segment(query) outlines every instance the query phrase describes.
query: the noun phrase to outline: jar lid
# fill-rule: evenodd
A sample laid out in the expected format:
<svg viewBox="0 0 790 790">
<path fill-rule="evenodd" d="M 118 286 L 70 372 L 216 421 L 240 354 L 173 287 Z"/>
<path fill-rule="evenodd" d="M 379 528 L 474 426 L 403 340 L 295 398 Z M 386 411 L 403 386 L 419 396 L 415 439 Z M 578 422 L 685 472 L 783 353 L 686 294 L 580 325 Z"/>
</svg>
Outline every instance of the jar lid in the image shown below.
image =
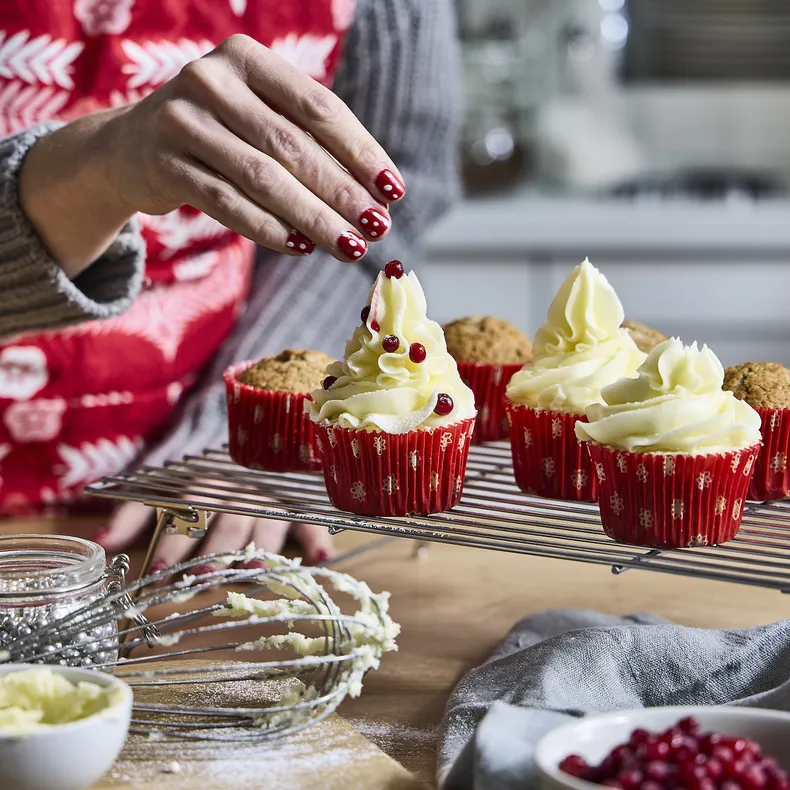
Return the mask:
<svg viewBox="0 0 790 790">
<path fill-rule="evenodd" d="M 0 599 L 36 596 L 51 596 L 72 594 L 103 580 L 106 562 L 104 549 L 96 543 L 78 537 L 45 535 L 0 536 Z"/>
</svg>

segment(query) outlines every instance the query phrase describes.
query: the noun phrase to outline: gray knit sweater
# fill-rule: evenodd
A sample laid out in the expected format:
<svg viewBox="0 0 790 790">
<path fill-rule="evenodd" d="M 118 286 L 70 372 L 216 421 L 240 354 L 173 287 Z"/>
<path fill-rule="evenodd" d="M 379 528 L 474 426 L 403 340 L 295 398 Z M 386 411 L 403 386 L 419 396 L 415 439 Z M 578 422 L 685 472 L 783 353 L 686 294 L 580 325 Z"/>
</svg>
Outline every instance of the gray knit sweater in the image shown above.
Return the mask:
<svg viewBox="0 0 790 790">
<path fill-rule="evenodd" d="M 400 257 L 413 266 L 420 235 L 445 212 L 456 193 L 455 137 L 459 112 L 459 67 L 451 0 L 359 0 L 334 89 L 395 160 L 409 187 L 406 200 L 392 206 L 393 227 L 386 239 L 372 246 L 362 265 L 343 264 L 318 251 L 306 259 L 292 259 L 260 249 L 249 299 L 234 332 L 202 377 L 201 384 L 182 403 L 172 429 L 159 446 L 146 448 L 144 462 L 154 464 L 222 442 L 226 429 L 222 370 L 231 362 L 276 353 L 286 346 L 316 348 L 337 356 L 355 324 L 370 287 L 372 274 L 389 258 Z M 19 207 L 17 185 L 18 170 L 30 146 L 53 125 L 41 125 L 0 141 L 0 338 L 116 316 L 128 308 L 141 287 L 146 250 L 134 222 L 123 230 L 103 257 L 71 281 L 49 254 Z"/>
</svg>

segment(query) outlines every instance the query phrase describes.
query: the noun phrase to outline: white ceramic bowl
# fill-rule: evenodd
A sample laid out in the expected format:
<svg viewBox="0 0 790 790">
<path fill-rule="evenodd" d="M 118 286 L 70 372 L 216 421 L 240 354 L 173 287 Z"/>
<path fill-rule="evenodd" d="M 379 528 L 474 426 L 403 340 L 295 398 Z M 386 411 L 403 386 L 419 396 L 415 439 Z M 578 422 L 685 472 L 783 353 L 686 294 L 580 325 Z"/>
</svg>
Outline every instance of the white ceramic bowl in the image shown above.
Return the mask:
<svg viewBox="0 0 790 790">
<path fill-rule="evenodd" d="M 543 790 L 600 790 L 600 786 L 577 779 L 559 770 L 559 763 L 569 754 L 578 754 L 591 763 L 599 763 L 614 746 L 626 741 L 634 729 L 641 728 L 654 732 L 664 731 L 686 716 L 693 716 L 699 720 L 703 730 L 752 739 L 758 743 L 766 754 L 774 757 L 784 769 L 790 771 L 790 755 L 786 746 L 790 741 L 790 714 L 776 711 L 741 707 L 663 707 L 624 711 L 582 718 L 553 730 L 540 740 L 535 751 L 535 762 L 541 775 Z"/>
<path fill-rule="evenodd" d="M 128 731 L 131 715 L 132 691 L 126 683 L 110 675 L 86 669 L 52 666 L 53 670 L 73 682 L 86 681 L 117 689 L 115 704 L 85 719 L 36 731 L 26 736 L 16 736 L 0 733 L 0 786 L 5 790 L 80 790 L 90 786 L 109 770 L 122 748 Z M 16 671 L 33 668 L 29 665 L 9 664 L 0 666 L 0 676 Z"/>
</svg>

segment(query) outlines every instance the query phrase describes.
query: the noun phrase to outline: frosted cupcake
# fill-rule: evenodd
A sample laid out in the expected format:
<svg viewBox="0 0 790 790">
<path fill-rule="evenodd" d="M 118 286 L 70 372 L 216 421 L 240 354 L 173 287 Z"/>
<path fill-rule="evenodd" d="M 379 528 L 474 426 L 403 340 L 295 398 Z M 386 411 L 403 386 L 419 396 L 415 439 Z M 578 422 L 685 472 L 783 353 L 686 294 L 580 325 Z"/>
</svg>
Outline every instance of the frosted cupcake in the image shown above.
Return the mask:
<svg viewBox="0 0 790 790">
<path fill-rule="evenodd" d="M 717 357 L 706 347 L 686 346 L 672 338 L 651 351 L 635 379 L 624 379 L 603 389 L 601 403 L 587 408 L 588 423 L 577 423 L 576 435 L 587 444 L 599 483 L 599 501 L 602 523 L 607 534 L 621 542 L 659 548 L 671 548 L 721 544 L 733 538 L 739 529 L 746 497 L 760 445 L 760 417 L 752 407 L 722 389 L 724 371 Z"/>
<path fill-rule="evenodd" d="M 362 321 L 346 345 L 344 360 L 329 366 L 323 387 L 315 391 L 307 408 L 315 425 L 323 456 L 324 475 L 330 500 L 340 509 L 364 515 L 388 516 L 439 512 L 453 507 L 460 499 L 476 413 L 473 393 L 461 380 L 455 362 L 448 352 L 441 326 L 427 318 L 425 296 L 415 273 L 404 274 L 403 265 L 392 260 L 378 277 L 362 314 Z"/>
<path fill-rule="evenodd" d="M 786 499 L 790 494 L 790 407 L 790 370 L 776 362 L 747 362 L 727 369 L 724 378 L 724 388 L 754 408 L 761 417 L 762 447 L 756 463 L 749 494 L 749 499 L 762 501 Z"/>
<path fill-rule="evenodd" d="M 325 377 L 326 366 L 334 360 L 319 351 L 287 349 L 277 355 L 264 358 L 256 362 L 244 362 L 232 366 L 225 371 L 229 426 L 229 455 L 241 466 L 278 472 L 320 470 L 320 454 L 317 450 L 313 424 L 304 412 L 304 402 Z"/>
<path fill-rule="evenodd" d="M 456 361 L 462 379 L 473 391 L 478 412 L 473 442 L 478 443 L 508 439 L 508 423 L 505 415 L 504 400 L 505 390 L 512 376 L 526 363 L 532 360 L 532 348 L 530 340 L 516 327 L 507 321 L 490 316 L 470 316 L 453 321 L 443 327 L 448 350 Z"/>
<path fill-rule="evenodd" d="M 533 360 L 513 376 L 505 393 L 515 478 L 520 488 L 528 493 L 567 500 L 596 501 L 596 485 L 587 451 L 578 442 L 573 429 L 578 419 L 584 420 L 586 407 L 600 400 L 602 388 L 624 376 L 634 376 L 645 355 L 637 347 L 628 331 L 620 327 L 624 319 L 622 306 L 609 281 L 587 259 L 571 272 L 560 288 L 548 311 L 548 320 L 537 333 L 533 345 Z"/>
</svg>

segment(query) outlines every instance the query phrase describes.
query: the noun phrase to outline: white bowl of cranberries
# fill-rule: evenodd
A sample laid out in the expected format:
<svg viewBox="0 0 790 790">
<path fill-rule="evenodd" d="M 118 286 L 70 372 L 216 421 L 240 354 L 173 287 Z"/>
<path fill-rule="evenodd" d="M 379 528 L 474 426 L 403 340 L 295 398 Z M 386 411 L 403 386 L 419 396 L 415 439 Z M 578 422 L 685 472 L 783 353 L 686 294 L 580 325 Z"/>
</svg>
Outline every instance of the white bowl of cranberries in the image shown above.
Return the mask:
<svg viewBox="0 0 790 790">
<path fill-rule="evenodd" d="M 537 745 L 535 755 L 544 790 L 595 790 L 595 785 L 623 790 L 790 790 L 790 714 L 762 709 L 733 707 L 667 708 L 650 708 L 586 717 L 548 733 Z"/>
</svg>

